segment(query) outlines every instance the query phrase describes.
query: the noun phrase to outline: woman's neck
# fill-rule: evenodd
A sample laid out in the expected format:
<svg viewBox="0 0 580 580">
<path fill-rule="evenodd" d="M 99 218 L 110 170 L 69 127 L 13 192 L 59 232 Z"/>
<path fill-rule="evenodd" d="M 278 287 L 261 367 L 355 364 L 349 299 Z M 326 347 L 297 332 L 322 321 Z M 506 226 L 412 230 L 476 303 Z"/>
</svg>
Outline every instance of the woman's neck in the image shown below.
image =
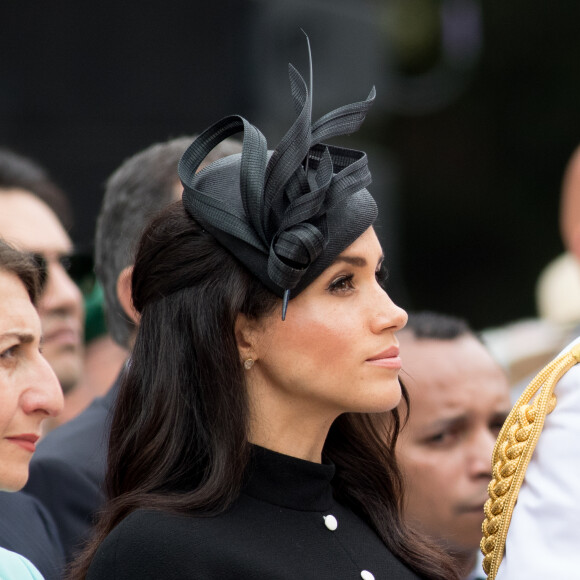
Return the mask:
<svg viewBox="0 0 580 580">
<path fill-rule="evenodd" d="M 330 427 L 341 411 L 330 408 L 326 401 L 317 401 L 311 396 L 303 396 L 299 393 L 274 386 L 264 377 L 254 372 L 252 380 L 247 382 L 250 415 L 250 442 L 282 454 L 313 462 L 321 463 L 323 449 Z"/>
<path fill-rule="evenodd" d="M 301 413 L 265 413 L 251 413 L 250 433 L 249 442 L 265 448 L 287 455 L 313 462 L 320 463 L 324 444 L 334 417 L 323 420 L 318 417 Z"/>
</svg>

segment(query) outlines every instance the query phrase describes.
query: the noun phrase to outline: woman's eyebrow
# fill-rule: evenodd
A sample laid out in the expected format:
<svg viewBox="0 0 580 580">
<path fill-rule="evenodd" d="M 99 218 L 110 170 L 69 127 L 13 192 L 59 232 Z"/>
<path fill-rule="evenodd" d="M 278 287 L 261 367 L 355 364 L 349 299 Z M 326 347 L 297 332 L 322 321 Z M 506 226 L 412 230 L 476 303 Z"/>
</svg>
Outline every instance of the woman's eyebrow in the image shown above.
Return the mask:
<svg viewBox="0 0 580 580">
<path fill-rule="evenodd" d="M 25 344 L 30 343 L 34 341 L 34 335 L 25 331 L 8 331 L 1 334 L 0 338 L 5 339 L 5 338 L 10 339 L 17 339 L 20 343 Z"/>
<path fill-rule="evenodd" d="M 344 262 L 357 267 L 367 267 L 367 262 L 366 258 L 357 256 L 346 256 L 340 255 L 336 258 L 334 263 L 340 262 Z M 384 260 L 384 256 L 382 254 L 378 262 L 379 267 Z"/>
<path fill-rule="evenodd" d="M 340 255 L 336 258 L 335 263 L 340 262 L 344 262 L 354 266 L 360 267 L 364 267 L 368 264 L 364 257 L 350 256 L 344 256 Z"/>
</svg>

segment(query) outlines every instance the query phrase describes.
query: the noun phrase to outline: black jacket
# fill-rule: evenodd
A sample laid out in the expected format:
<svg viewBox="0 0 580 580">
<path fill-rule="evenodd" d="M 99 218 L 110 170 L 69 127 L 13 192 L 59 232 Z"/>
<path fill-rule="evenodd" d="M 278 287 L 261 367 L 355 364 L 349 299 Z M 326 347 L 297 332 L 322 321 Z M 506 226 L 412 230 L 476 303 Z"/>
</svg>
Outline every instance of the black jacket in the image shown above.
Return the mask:
<svg viewBox="0 0 580 580">
<path fill-rule="evenodd" d="M 64 562 L 64 554 L 56 526 L 50 515 L 38 500 L 22 492 L 14 493 L 0 492 L 0 546 L 24 556 L 32 562 L 44 576 L 45 580 L 61 580 Z"/>
<path fill-rule="evenodd" d="M 331 482 L 335 466 L 308 462 L 256 447 L 252 464 L 252 475 L 239 498 L 227 512 L 215 517 L 191 517 L 155 511 L 137 510 L 120 523 L 99 547 L 86 579 L 128 580 L 241 579 L 335 580 L 368 578 L 409 580 L 419 578 L 392 555 L 379 538 L 364 521 L 333 498 Z M 329 515 L 334 517 L 339 526 L 332 532 L 332 522 Z"/>
</svg>

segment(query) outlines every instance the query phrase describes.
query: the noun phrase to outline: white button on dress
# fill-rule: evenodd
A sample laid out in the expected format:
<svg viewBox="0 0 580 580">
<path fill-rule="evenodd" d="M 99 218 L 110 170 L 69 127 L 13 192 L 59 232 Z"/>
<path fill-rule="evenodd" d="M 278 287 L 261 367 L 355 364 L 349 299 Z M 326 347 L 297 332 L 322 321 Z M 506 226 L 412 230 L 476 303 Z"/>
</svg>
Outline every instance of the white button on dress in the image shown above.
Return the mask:
<svg viewBox="0 0 580 580">
<path fill-rule="evenodd" d="M 327 516 L 323 516 L 324 521 L 326 526 L 328 530 L 333 531 L 337 530 L 338 524 L 337 519 L 332 515 L 325 515 Z"/>
<path fill-rule="evenodd" d="M 362 570 L 364 571 L 361 571 L 361 578 L 364 580 L 375 580 L 375 579 L 374 575 L 370 572 L 366 570 Z"/>
</svg>

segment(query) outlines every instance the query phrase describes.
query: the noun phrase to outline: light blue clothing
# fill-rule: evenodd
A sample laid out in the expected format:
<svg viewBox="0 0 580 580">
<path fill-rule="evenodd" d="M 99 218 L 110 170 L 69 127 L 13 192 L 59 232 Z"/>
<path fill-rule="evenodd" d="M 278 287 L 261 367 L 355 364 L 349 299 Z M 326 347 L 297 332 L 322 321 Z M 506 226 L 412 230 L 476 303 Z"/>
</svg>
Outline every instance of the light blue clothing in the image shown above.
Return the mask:
<svg viewBox="0 0 580 580">
<path fill-rule="evenodd" d="M 0 580 L 44 580 L 43 576 L 31 562 L 22 556 L 0 547 Z"/>
</svg>

